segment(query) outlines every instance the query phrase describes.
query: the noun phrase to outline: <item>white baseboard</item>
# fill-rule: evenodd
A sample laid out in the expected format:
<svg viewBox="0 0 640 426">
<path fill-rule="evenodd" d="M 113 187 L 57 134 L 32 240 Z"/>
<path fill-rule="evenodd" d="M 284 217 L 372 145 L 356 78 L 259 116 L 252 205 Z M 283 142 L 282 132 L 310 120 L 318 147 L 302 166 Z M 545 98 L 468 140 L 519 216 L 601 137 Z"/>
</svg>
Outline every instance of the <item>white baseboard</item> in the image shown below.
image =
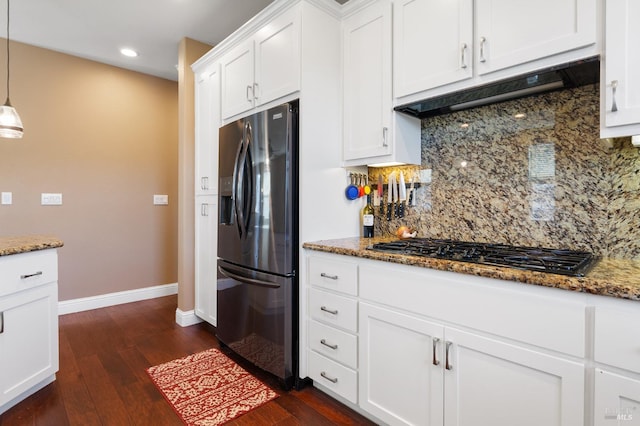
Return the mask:
<svg viewBox="0 0 640 426">
<path fill-rule="evenodd" d="M 100 308 L 155 298 L 160 297 L 177 294 L 178 290 L 178 283 L 167 284 L 107 294 L 58 302 L 58 314 L 62 315 Z"/>
<path fill-rule="evenodd" d="M 178 308 L 176 311 L 175 319 L 177 324 L 183 327 L 194 325 L 203 321 L 203 320 L 196 315 L 194 310 L 187 311 L 183 311 Z"/>
</svg>

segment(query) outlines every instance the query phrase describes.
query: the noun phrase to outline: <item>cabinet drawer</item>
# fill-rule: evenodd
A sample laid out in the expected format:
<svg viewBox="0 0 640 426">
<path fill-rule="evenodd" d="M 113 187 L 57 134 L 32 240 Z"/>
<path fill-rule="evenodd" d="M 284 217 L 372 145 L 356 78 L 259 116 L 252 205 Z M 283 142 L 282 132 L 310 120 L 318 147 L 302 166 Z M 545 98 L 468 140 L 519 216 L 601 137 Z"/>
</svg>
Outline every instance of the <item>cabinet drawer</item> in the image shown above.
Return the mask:
<svg viewBox="0 0 640 426">
<path fill-rule="evenodd" d="M 309 293 L 309 310 L 313 319 L 353 332 L 357 332 L 357 301 L 352 299 L 316 289 L 311 289 Z"/>
<path fill-rule="evenodd" d="M 595 346 L 594 357 L 595 361 L 635 372 L 640 374 L 640 326 L 640 311 L 617 309 L 613 307 L 603 307 L 597 306 L 595 312 Z"/>
<path fill-rule="evenodd" d="M 309 375 L 314 381 L 348 400 L 353 403 L 357 403 L 357 374 L 356 372 L 312 351 L 308 351 Z"/>
<path fill-rule="evenodd" d="M 308 258 L 308 281 L 310 285 L 321 287 L 341 292 L 355 296 L 358 294 L 358 268 L 356 263 L 348 262 L 330 258 L 312 256 Z"/>
<path fill-rule="evenodd" d="M 309 321 L 309 345 L 311 349 L 347 366 L 356 369 L 357 367 L 357 338 L 356 336 L 322 324 L 314 321 Z"/>
<path fill-rule="evenodd" d="M 57 281 L 57 254 L 56 250 L 43 250 L 38 251 L 5 256 L 0 256 L 0 296 L 10 294 L 51 282 Z"/>
</svg>

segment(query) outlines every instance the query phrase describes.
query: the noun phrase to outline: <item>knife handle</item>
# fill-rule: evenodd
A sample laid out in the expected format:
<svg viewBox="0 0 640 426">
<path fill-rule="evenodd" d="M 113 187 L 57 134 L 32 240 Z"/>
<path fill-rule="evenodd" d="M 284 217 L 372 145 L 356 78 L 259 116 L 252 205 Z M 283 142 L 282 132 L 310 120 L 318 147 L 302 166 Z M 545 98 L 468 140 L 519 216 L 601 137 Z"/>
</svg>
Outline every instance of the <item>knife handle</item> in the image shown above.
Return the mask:
<svg viewBox="0 0 640 426">
<path fill-rule="evenodd" d="M 404 216 L 404 203 L 403 201 L 398 203 L 398 216 L 399 218 L 403 218 Z"/>
<path fill-rule="evenodd" d="M 408 202 L 408 206 L 412 206 L 413 204 L 414 189 L 412 188 L 409 189 Z"/>
<path fill-rule="evenodd" d="M 395 218 L 399 218 L 399 209 L 400 203 L 398 202 L 397 201 L 394 207 L 394 216 Z"/>
<path fill-rule="evenodd" d="M 392 208 L 393 208 L 391 203 L 389 203 L 387 207 L 387 221 L 391 221 L 392 217 Z"/>
</svg>

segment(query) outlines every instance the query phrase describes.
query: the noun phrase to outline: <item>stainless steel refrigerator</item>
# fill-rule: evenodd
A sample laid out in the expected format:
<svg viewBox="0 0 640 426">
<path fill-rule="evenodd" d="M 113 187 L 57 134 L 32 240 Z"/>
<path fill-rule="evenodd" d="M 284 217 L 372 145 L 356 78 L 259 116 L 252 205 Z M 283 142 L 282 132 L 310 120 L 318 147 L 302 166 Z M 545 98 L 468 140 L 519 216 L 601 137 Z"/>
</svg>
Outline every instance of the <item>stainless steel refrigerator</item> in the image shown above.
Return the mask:
<svg viewBox="0 0 640 426">
<path fill-rule="evenodd" d="M 297 158 L 298 136 L 297 101 L 281 105 L 226 125 L 219 130 L 219 214 L 218 234 L 217 337 L 222 343 L 247 360 L 278 377 L 288 389 L 297 376 L 298 311 L 297 307 L 298 289 L 297 271 L 298 261 L 298 171 Z"/>
</svg>

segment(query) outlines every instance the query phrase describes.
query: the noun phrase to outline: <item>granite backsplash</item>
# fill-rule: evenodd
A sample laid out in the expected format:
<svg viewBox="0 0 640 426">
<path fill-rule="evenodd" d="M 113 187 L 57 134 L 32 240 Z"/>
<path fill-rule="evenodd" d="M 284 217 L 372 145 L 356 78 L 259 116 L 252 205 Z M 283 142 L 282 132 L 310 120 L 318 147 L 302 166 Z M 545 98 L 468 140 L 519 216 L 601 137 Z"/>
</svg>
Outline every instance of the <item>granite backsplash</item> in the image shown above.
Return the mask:
<svg viewBox="0 0 640 426">
<path fill-rule="evenodd" d="M 412 227 L 423 237 L 588 250 L 606 257 L 640 260 L 640 154 L 628 138 L 605 140 L 599 139 L 599 85 L 591 85 L 472 109 L 422 120 L 422 165 L 384 168 L 369 168 L 369 182 L 376 182 L 381 173 L 386 184 L 389 173 L 403 171 L 406 180 L 419 181 L 419 171 L 431 169 L 431 182 L 422 184 L 416 191 L 416 206 L 407 208 L 405 218 L 389 221 L 376 215 L 375 230 L 377 236 L 392 235 L 401 224 Z"/>
</svg>

